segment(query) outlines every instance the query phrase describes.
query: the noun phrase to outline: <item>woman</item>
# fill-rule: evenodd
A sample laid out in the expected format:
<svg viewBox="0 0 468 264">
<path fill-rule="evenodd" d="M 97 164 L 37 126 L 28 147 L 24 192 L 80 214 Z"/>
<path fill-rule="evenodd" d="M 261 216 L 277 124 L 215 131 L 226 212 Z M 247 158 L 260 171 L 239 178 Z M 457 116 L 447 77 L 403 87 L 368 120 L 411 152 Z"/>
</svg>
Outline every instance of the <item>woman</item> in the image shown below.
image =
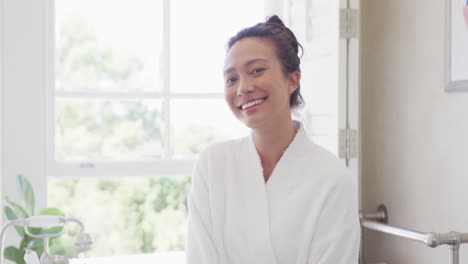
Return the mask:
<svg viewBox="0 0 468 264">
<path fill-rule="evenodd" d="M 224 68 L 225 90 L 225 99 L 234 115 L 251 130 L 251 135 L 245 138 L 213 144 L 201 153 L 194 170 L 192 187 L 189 197 L 189 217 L 187 251 L 187 264 L 306 264 L 346 264 L 357 263 L 360 238 L 360 227 L 358 213 L 356 179 L 352 178 L 341 161 L 309 140 L 302 125 L 291 118 L 291 111 L 302 104 L 300 92 L 300 60 L 298 53 L 300 45 L 293 34 L 276 15 L 264 22 L 243 30 L 229 40 Z"/>
</svg>

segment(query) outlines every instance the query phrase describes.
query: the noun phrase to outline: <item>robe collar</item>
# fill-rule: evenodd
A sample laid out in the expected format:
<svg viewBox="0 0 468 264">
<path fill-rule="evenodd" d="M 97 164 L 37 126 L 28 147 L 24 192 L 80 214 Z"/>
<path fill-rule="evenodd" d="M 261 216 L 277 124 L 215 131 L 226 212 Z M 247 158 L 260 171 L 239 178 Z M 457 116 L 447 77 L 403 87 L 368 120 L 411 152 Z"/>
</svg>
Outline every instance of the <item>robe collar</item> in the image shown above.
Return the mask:
<svg viewBox="0 0 468 264">
<path fill-rule="evenodd" d="M 250 152 L 254 154 L 255 165 L 255 169 L 261 177 L 262 181 L 266 184 L 269 183 L 278 170 L 281 170 L 281 164 L 287 161 L 291 157 L 289 156 L 295 157 L 291 153 L 295 153 L 304 147 L 305 140 L 309 140 L 308 139 L 307 135 L 301 122 L 293 120 L 294 126 L 297 130 L 296 134 L 291 142 L 285 150 L 276 165 L 269 180 L 265 183 L 263 173 L 263 168 L 261 164 L 261 159 L 259 154 L 256 148 L 252 131 L 248 137 L 248 143 Z"/>
</svg>

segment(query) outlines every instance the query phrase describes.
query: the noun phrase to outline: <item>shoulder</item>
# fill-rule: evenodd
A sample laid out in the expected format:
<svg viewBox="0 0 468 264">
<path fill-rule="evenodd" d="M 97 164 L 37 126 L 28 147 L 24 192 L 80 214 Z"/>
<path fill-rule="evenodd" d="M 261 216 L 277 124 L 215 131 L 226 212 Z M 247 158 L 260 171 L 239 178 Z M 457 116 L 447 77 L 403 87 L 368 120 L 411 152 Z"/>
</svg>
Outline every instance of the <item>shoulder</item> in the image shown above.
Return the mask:
<svg viewBox="0 0 468 264">
<path fill-rule="evenodd" d="M 328 171 L 333 172 L 340 174 L 345 173 L 348 171 L 343 160 L 342 160 L 328 150 L 312 141 L 308 135 L 307 135 L 304 130 L 300 137 L 300 149 L 302 150 L 300 154 L 309 162 L 314 165 Z"/>
<path fill-rule="evenodd" d="M 345 162 L 329 151 L 311 141 L 307 145 L 307 155 L 306 159 L 309 160 L 308 165 L 313 175 L 308 175 L 316 178 L 317 186 L 320 186 L 321 194 L 327 206 L 335 210 L 339 208 L 347 214 L 353 214 L 358 211 L 358 179 L 345 164 Z"/>
<path fill-rule="evenodd" d="M 197 168 L 203 168 L 209 170 L 213 168 L 213 166 L 217 167 L 221 166 L 228 161 L 233 159 L 248 143 L 248 137 L 244 137 L 242 138 L 234 139 L 214 142 L 205 147 L 199 155 L 196 161 L 195 166 Z"/>
<path fill-rule="evenodd" d="M 228 155 L 233 155 L 231 154 L 236 153 L 236 150 L 243 147 L 247 141 L 247 140 L 246 136 L 245 138 L 241 138 L 221 141 L 214 142 L 205 147 L 199 155 L 198 160 L 208 160 Z"/>
<path fill-rule="evenodd" d="M 325 169 L 325 174 L 328 180 L 330 188 L 334 195 L 346 200 L 352 198 L 357 197 L 357 193 L 358 189 L 357 184 L 357 178 L 353 175 L 348 167 L 346 167 L 345 162 L 327 150 L 320 146 L 316 145 L 317 150 L 316 151 L 318 158 Z"/>
<path fill-rule="evenodd" d="M 345 164 L 344 161 L 323 147 L 315 143 L 307 137 L 303 141 L 304 151 L 302 157 L 303 162 L 317 175 L 321 175 L 321 179 L 331 188 L 349 189 L 354 190 L 357 185 L 357 181 Z"/>
<path fill-rule="evenodd" d="M 223 177 L 218 177 L 226 173 L 229 164 L 233 161 L 247 141 L 244 137 L 239 139 L 228 140 L 215 142 L 210 144 L 202 150 L 195 162 L 192 174 L 192 178 L 193 182 L 200 181 L 204 182 L 209 186 L 222 184 Z"/>
</svg>

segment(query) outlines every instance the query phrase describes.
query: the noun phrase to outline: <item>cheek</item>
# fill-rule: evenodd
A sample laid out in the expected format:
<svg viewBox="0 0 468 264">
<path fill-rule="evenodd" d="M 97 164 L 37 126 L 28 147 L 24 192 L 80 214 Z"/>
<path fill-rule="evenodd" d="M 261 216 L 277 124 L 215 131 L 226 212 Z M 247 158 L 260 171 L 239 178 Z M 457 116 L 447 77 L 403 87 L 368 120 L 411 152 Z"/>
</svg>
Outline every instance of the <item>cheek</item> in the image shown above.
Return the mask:
<svg viewBox="0 0 468 264">
<path fill-rule="evenodd" d="M 235 108 L 235 94 L 233 94 L 232 89 L 226 89 L 224 95 L 225 101 L 231 110 L 234 110 Z"/>
</svg>

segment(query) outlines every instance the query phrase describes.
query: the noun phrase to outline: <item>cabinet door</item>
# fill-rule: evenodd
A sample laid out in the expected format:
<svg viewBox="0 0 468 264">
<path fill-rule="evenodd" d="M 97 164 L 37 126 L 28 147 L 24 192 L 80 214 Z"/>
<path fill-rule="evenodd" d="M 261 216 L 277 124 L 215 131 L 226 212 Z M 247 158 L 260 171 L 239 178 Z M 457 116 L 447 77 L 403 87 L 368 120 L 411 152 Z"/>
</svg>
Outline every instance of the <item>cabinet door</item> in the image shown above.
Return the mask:
<svg viewBox="0 0 468 264">
<path fill-rule="evenodd" d="M 291 28 L 304 48 L 304 52 L 301 63 L 302 76 L 301 85 L 301 91 L 306 103 L 305 108 L 301 109 L 298 118 L 302 120 L 309 135 L 317 143 L 341 158 L 350 169 L 355 177 L 360 179 L 359 172 L 359 71 L 359 0 L 265 0 L 265 11 L 267 16 L 274 14 L 280 15 L 285 23 Z"/>
</svg>

